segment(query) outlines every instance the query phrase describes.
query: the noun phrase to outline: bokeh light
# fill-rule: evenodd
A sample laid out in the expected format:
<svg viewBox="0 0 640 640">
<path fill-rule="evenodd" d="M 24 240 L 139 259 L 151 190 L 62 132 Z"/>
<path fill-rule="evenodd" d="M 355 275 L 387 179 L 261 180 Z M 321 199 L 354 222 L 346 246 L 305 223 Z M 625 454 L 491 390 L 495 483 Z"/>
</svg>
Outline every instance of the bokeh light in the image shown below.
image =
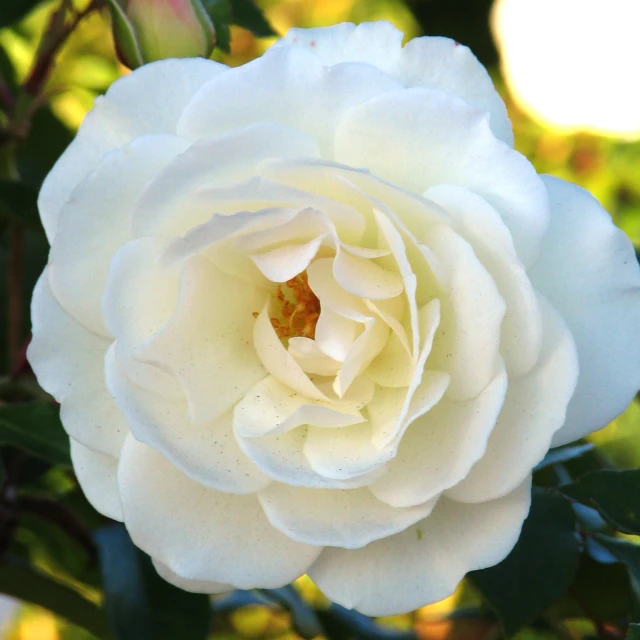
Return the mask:
<svg viewBox="0 0 640 640">
<path fill-rule="evenodd" d="M 502 69 L 507 85 L 518 105 L 534 118 L 548 125 L 569 131 L 585 131 L 628 139 L 640 139 L 640 86 L 637 81 L 640 64 L 640 42 L 636 34 L 640 21 L 640 3 L 636 0 L 496 0 L 492 16 L 492 29 L 501 54 Z"/>
</svg>

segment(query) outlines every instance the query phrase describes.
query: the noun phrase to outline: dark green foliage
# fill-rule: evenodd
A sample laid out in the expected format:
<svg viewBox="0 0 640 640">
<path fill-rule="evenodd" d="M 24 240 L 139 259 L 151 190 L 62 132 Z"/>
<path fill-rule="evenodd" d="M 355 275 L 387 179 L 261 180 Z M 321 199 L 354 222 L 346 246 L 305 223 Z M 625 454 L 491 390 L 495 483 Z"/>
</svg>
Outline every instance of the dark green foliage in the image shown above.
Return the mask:
<svg viewBox="0 0 640 640">
<path fill-rule="evenodd" d="M 560 597 L 564 594 L 574 578 L 578 566 L 582 544 L 576 530 L 575 516 L 570 504 L 562 498 L 552 493 L 534 488 L 530 514 L 524 524 L 520 539 L 513 551 L 503 562 L 494 567 L 469 574 L 472 581 L 476 584 L 498 615 L 507 636 L 511 636 L 540 615 Z"/>
<path fill-rule="evenodd" d="M 203 0 L 203 4 L 214 25 L 216 33 L 216 46 L 224 52 L 228 53 L 230 50 L 230 25 L 232 22 L 232 13 L 230 0 Z"/>
<path fill-rule="evenodd" d="M 17 559 L 6 558 L 0 565 L 0 592 L 54 611 L 71 622 L 89 631 L 100 639 L 109 640 L 113 638 L 106 616 L 100 608 L 74 590 L 68 587 Z"/>
<path fill-rule="evenodd" d="M 0 406 L 0 444 L 15 446 L 35 456 L 56 464 L 70 465 L 69 440 L 63 428 L 59 418 L 59 410 L 53 405 L 41 402 L 27 404 Z"/>
<path fill-rule="evenodd" d="M 589 504 L 597 509 L 605 520 L 618 530 L 625 533 L 640 535 L 640 470 L 626 470 L 622 471 L 608 470 L 598 470 L 587 473 L 574 483 L 560 487 L 561 492 L 571 498 Z"/>
<path fill-rule="evenodd" d="M 250 31 L 259 37 L 265 37 L 277 35 L 271 26 L 265 17 L 262 11 L 253 0 L 230 0 L 233 23 Z"/>
<path fill-rule="evenodd" d="M 0 7 L 0 28 L 6 27 L 19 20 L 29 13 L 34 8 L 44 0 L 2 0 Z"/>
<path fill-rule="evenodd" d="M 171 585 L 158 576 L 149 558 L 134 546 L 126 530 L 120 525 L 113 525 L 99 530 L 96 535 L 96 541 L 99 547 L 106 607 L 117 640 L 206 640 L 210 628 L 212 611 L 208 596 L 186 592 Z"/>
</svg>

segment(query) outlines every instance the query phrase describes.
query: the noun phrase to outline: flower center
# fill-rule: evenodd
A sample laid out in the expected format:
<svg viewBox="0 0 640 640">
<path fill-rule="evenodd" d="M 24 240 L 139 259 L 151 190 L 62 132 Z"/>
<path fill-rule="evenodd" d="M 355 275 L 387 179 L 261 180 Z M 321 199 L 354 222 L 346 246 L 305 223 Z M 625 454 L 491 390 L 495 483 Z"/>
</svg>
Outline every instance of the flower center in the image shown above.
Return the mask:
<svg viewBox="0 0 640 640">
<path fill-rule="evenodd" d="M 320 313 L 320 302 L 309 286 L 307 272 L 303 272 L 283 284 L 277 286 L 276 298 L 279 304 L 279 317 L 272 317 L 271 322 L 279 338 L 304 337 L 313 339 L 315 335 L 315 329 Z"/>
</svg>

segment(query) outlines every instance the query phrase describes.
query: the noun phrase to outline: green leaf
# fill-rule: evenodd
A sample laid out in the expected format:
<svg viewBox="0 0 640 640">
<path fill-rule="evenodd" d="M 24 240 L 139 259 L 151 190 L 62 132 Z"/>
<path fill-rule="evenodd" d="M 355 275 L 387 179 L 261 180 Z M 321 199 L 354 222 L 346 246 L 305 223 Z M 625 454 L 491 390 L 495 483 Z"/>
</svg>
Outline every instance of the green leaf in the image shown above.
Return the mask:
<svg viewBox="0 0 640 640">
<path fill-rule="evenodd" d="M 230 53 L 230 25 L 232 21 L 231 8 L 230 0 L 203 0 L 203 5 L 215 27 L 216 35 L 216 46 L 226 53 Z"/>
<path fill-rule="evenodd" d="M 257 6 L 253 0 L 231 0 L 231 4 L 233 23 L 249 30 L 255 35 L 259 37 L 266 37 L 278 35 L 268 22 L 261 9 Z"/>
<path fill-rule="evenodd" d="M 569 461 L 579 457 L 593 449 L 593 444 L 589 443 L 578 445 L 550 450 L 545 457 L 534 469 L 535 472 L 539 471 L 549 466 Z"/>
<path fill-rule="evenodd" d="M 627 635 L 627 640 L 640 640 L 640 624 L 630 624 Z"/>
<path fill-rule="evenodd" d="M 595 535 L 596 540 L 626 566 L 630 578 L 636 592 L 640 592 L 640 546 L 623 539 L 619 539 L 600 534 Z"/>
<path fill-rule="evenodd" d="M 611 622 L 627 615 L 631 601 L 629 580 L 627 572 L 624 566 L 617 562 L 613 564 L 603 564 L 583 552 L 579 567 L 568 594 L 558 604 L 555 608 L 560 618 L 570 618 L 589 617 L 599 622 Z"/>
<path fill-rule="evenodd" d="M 508 557 L 498 565 L 481 571 L 471 572 L 469 576 L 486 598 L 499 617 L 506 635 L 510 637 L 541 614 L 559 598 L 569 588 L 578 567 L 582 545 L 576 530 L 575 516 L 570 503 L 556 494 L 534 488 L 530 514 L 524 524 L 520 539 Z"/>
<path fill-rule="evenodd" d="M 64 430 L 60 421 L 58 408 L 43 402 L 21 405 L 8 405 L 0 406 L 0 444 L 11 445 L 19 448 L 35 456 L 56 464 L 71 465 L 69 446 L 69 439 Z"/>
<path fill-rule="evenodd" d="M 640 534 L 640 470 L 604 470 L 592 471 L 580 477 L 578 481 L 569 485 L 564 485 L 558 488 L 563 494 L 575 500 L 586 503 L 596 508 L 605 520 L 617 529 L 625 533 L 634 534 Z"/>
<path fill-rule="evenodd" d="M 109 640 L 113 637 L 111 633 L 105 613 L 98 606 L 86 599 L 74 590 L 54 580 L 43 573 L 33 569 L 21 561 L 9 557 L 0 564 L 0 592 L 4 594 L 45 608 L 90 632 L 98 638 Z"/>
<path fill-rule="evenodd" d="M 33 9 L 43 1 L 41 0 L 3 0 L 0 9 L 0 28 L 3 28 L 12 24 L 28 14 Z"/>
<path fill-rule="evenodd" d="M 12 220 L 21 222 L 33 228 L 43 231 L 38 211 L 37 202 L 37 192 L 33 187 L 10 180 L 0 179 L 0 215 Z"/>
<path fill-rule="evenodd" d="M 212 608 L 208 595 L 188 593 L 171 585 L 158 576 L 149 558 L 134 546 L 126 530 L 120 524 L 100 529 L 95 536 L 100 552 L 107 611 L 118 640 L 172 640 L 176 638 L 183 640 L 206 640 L 210 630 Z"/>
</svg>

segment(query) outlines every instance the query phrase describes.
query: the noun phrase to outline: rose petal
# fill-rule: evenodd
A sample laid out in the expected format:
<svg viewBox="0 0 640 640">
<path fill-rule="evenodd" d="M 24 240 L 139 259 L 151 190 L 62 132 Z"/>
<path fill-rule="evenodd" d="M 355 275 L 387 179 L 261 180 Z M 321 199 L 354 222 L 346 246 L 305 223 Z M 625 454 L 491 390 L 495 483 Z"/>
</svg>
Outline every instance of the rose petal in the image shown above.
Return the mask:
<svg viewBox="0 0 640 640">
<path fill-rule="evenodd" d="M 118 459 L 106 454 L 95 451 L 79 443 L 71 437 L 70 442 L 71 457 L 75 475 L 86 497 L 95 509 L 107 517 L 121 522 L 123 518 L 117 482 L 117 475 Z"/>
<path fill-rule="evenodd" d="M 447 393 L 454 400 L 463 400 L 476 396 L 493 378 L 499 353 L 502 321 L 505 313 L 505 305 L 491 276 L 479 261 L 470 245 L 448 227 L 440 226 L 432 231 L 429 242 L 437 258 L 447 272 L 449 284 L 448 297 L 442 300 L 440 324 L 429 360 L 429 367 L 451 373 L 451 384 Z"/>
<path fill-rule="evenodd" d="M 592 196 L 578 186 L 545 175 L 544 179 L 552 205 L 552 223 L 544 242 L 540 260 L 530 273 L 533 283 L 560 312 L 571 330 L 577 347 L 580 370 L 577 388 L 567 410 L 566 423 L 553 439 L 553 447 L 570 442 L 604 426 L 624 410 L 640 386 L 640 341 L 637 336 L 640 323 L 640 274 L 633 246 L 625 234 L 613 225 L 609 216 Z"/>
<path fill-rule="evenodd" d="M 388 465 L 388 471 L 370 487 L 377 498 L 395 507 L 404 507 L 420 504 L 439 495 L 445 490 L 464 479 L 472 467 L 484 453 L 490 436 L 502 408 L 507 388 L 507 375 L 503 368 L 491 383 L 476 397 L 464 402 L 454 402 L 446 397 L 410 424 L 399 445 L 397 455 Z"/>
<path fill-rule="evenodd" d="M 118 472 L 118 480 L 127 529 L 136 545 L 184 579 L 229 584 L 237 588 L 275 588 L 287 584 L 306 571 L 322 549 L 293 541 L 274 529 L 267 521 L 256 497 L 227 494 L 198 484 L 183 474 L 155 450 L 129 436 L 123 449 Z"/>
<path fill-rule="evenodd" d="M 174 573 L 171 569 L 161 562 L 152 558 L 153 565 L 160 576 L 168 582 L 186 591 L 194 593 L 219 594 L 235 590 L 233 586 L 226 584 L 204 581 L 197 581 L 186 579 Z"/>
<path fill-rule="evenodd" d="M 403 188 L 419 193 L 437 184 L 452 184 L 466 187 L 487 199 L 500 213 L 511 232 L 519 255 L 526 266 L 535 260 L 548 220 L 548 204 L 544 185 L 529 162 L 507 145 L 495 138 L 489 127 L 488 114 L 471 108 L 464 102 L 445 92 L 423 89 L 407 89 L 385 93 L 351 109 L 343 118 L 336 134 L 336 160 L 354 166 L 365 166 L 375 174 Z"/>
<path fill-rule="evenodd" d="M 293 486 L 334 489 L 363 487 L 372 483 L 385 469 L 381 469 L 357 477 L 343 480 L 324 477 L 313 469 L 303 452 L 304 447 L 309 427 L 299 427 L 293 430 L 274 435 L 267 435 L 256 438 L 244 438 L 236 434 L 240 446 L 247 456 L 252 459 L 261 470 L 275 480 Z M 342 430 L 331 430 L 337 432 Z"/>
<path fill-rule="evenodd" d="M 295 392 L 272 376 L 268 376 L 251 388 L 240 402 L 234 408 L 233 428 L 237 435 L 244 438 L 259 437 L 269 434 L 274 435 L 288 431 L 302 425 L 310 425 L 331 428 L 341 427 L 360 423 L 365 421 L 359 411 L 349 411 L 339 406 L 305 397 Z"/>
<path fill-rule="evenodd" d="M 253 333 L 253 341 L 256 353 L 267 371 L 284 384 L 302 395 L 315 400 L 327 400 L 326 396 L 322 394 L 300 367 L 293 357 L 284 347 L 272 325 L 269 312 L 270 306 L 268 301 L 255 321 Z"/>
<path fill-rule="evenodd" d="M 174 398 L 182 396 L 182 390 L 176 379 L 161 368 L 139 361 L 136 356 L 136 350 L 157 335 L 171 318 L 178 300 L 179 292 L 179 271 L 172 267 L 161 264 L 160 259 L 166 245 L 166 240 L 150 237 L 132 241 L 122 246 L 113 257 L 102 301 L 102 313 L 108 330 L 116 339 L 116 350 L 121 364 L 130 378 L 145 389 Z"/>
<path fill-rule="evenodd" d="M 439 89 L 457 96 L 471 105 L 491 114 L 491 125 L 495 135 L 513 146 L 513 136 L 506 108 L 485 68 L 468 48 L 449 38 L 433 37 L 413 38 L 402 48 L 402 33 L 385 20 L 356 25 L 345 23 L 333 26 L 308 29 L 292 28 L 277 46 L 289 44 L 307 48 L 320 57 L 324 64 L 331 65 L 355 61 L 368 63 L 399 79 L 405 87 L 422 87 Z"/>
<path fill-rule="evenodd" d="M 464 480 L 446 494 L 454 499 L 465 502 L 481 502 L 497 498 L 509 492 L 523 480 L 534 466 L 543 459 L 550 446 L 553 435 L 564 423 L 567 406 L 573 394 L 578 378 L 578 357 L 572 335 L 559 313 L 544 298 L 539 299 L 543 320 L 543 343 L 540 358 L 536 365 L 526 376 L 509 380 L 509 387 L 500 416 L 488 442 L 486 453 L 474 466 Z"/>
<path fill-rule="evenodd" d="M 278 123 L 257 121 L 239 130 L 215 137 L 199 140 L 184 153 L 174 159 L 164 170 L 159 172 L 142 194 L 133 217 L 133 234 L 140 236 L 152 234 L 181 235 L 194 226 L 206 222 L 215 211 L 215 203 L 206 191 L 214 187 L 245 180 L 255 175 L 256 164 L 268 157 L 281 157 L 316 156 L 318 152 L 315 141 L 298 131 Z"/>
<path fill-rule="evenodd" d="M 458 231 L 471 245 L 477 257 L 491 275 L 506 305 L 506 309 L 501 332 L 501 353 L 504 357 L 509 375 L 518 377 L 529 372 L 538 359 L 542 342 L 542 320 L 536 294 L 524 267 L 516 254 L 511 237 L 499 215 L 487 202 L 477 195 L 461 187 L 449 186 L 439 186 L 428 190 L 424 196 L 443 206 L 452 216 L 457 224 Z"/>
<path fill-rule="evenodd" d="M 240 449 L 234 437 L 231 409 L 215 420 L 204 424 L 194 423 L 189 420 L 186 399 L 172 399 L 143 389 L 127 378 L 118 361 L 115 351 L 112 347 L 106 357 L 106 371 L 107 383 L 134 436 L 137 440 L 155 448 L 184 473 L 197 482 L 224 492 L 242 494 L 252 493 L 266 486 L 270 481 Z"/>
<path fill-rule="evenodd" d="M 110 261 L 117 250 L 131 238 L 130 219 L 137 198 L 150 179 L 174 157 L 186 149 L 188 141 L 170 135 L 149 135 L 137 138 L 122 149 L 108 154 L 98 165 L 76 188 L 68 202 L 62 207 L 56 235 L 49 258 L 50 282 L 56 297 L 69 313 L 94 332 L 108 336 L 101 313 L 100 300 L 106 284 Z"/>
<path fill-rule="evenodd" d="M 267 121 L 283 123 L 309 135 L 318 142 L 323 156 L 332 158 L 334 130 L 343 113 L 349 108 L 384 92 L 400 88 L 399 82 L 376 68 L 360 64 L 346 64 L 327 70 L 314 55 L 301 49 L 285 47 L 271 49 L 258 59 L 230 71 L 226 80 L 221 76 L 203 88 L 184 111 L 179 127 L 180 134 L 190 139 L 195 140 L 233 130 L 254 122 Z"/>
<path fill-rule="evenodd" d="M 179 302 L 171 319 L 159 333 L 136 351 L 136 359 L 169 371 L 180 381 L 188 398 L 190 421 L 203 424 L 214 421 L 241 399 L 250 387 L 267 374 L 252 344 L 255 320 L 254 315 L 263 306 L 266 296 L 264 292 L 220 271 L 213 263 L 201 256 L 193 256 L 182 266 Z"/>
<path fill-rule="evenodd" d="M 179 117 L 195 92 L 209 80 L 226 71 L 228 67 L 209 60 L 195 59 L 165 60 L 145 65 L 133 74 L 125 75 L 112 84 L 105 96 L 97 98 L 93 109 L 86 116 L 72 145 L 67 148 L 45 180 L 39 195 L 38 206 L 49 241 L 53 241 L 61 209 L 75 187 L 93 170 L 109 151 L 123 147 L 133 139 L 143 135 L 164 133 L 175 134 Z"/>
<path fill-rule="evenodd" d="M 435 505 L 435 500 L 426 504 L 405 509 L 395 509 L 376 499 L 367 488 L 357 489 L 313 489 L 293 487 L 278 483 L 274 483 L 259 493 L 258 497 L 267 517 L 272 525 L 292 539 L 309 544 L 353 549 L 362 547 L 375 540 L 396 534 L 428 516 Z"/>
<path fill-rule="evenodd" d="M 352 550 L 327 547 L 307 573 L 330 600 L 348 608 L 353 608 L 367 615 L 379 616 L 400 614 L 442 599 L 450 595 L 467 572 L 495 565 L 507 556 L 517 541 L 530 505 L 530 479 L 504 498 L 480 504 L 463 504 L 441 499 L 430 516 L 400 533 L 372 543 L 361 549 Z"/>
<path fill-rule="evenodd" d="M 98 452 L 117 457 L 128 431 L 126 422 L 114 402 L 104 383 L 104 358 L 110 343 L 102 337 L 92 333 L 66 313 L 53 297 L 48 280 L 48 272 L 46 268 L 35 286 L 31 309 L 33 336 L 27 351 L 28 358 L 40 385 L 61 404 L 61 419 L 67 433 L 80 443 Z"/>
</svg>

